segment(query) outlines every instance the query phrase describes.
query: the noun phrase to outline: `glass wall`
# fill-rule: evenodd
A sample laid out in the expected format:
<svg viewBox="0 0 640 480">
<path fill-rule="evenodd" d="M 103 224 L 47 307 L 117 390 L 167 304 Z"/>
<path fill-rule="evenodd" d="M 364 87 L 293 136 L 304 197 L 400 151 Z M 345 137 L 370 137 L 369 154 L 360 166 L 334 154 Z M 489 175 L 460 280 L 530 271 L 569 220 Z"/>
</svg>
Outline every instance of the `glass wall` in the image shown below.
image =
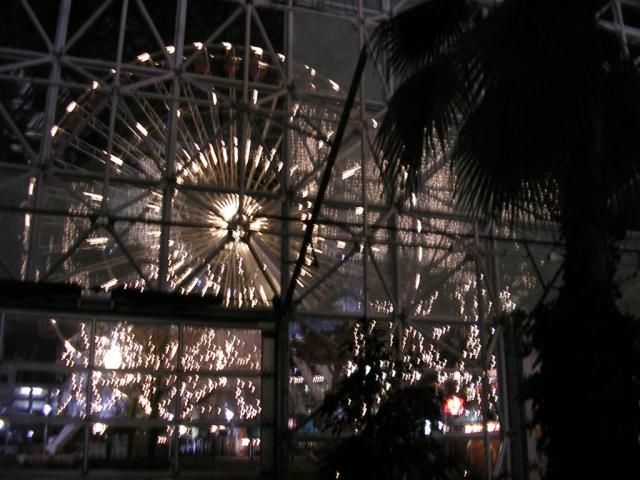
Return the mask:
<svg viewBox="0 0 640 480">
<path fill-rule="evenodd" d="M 260 443 L 262 378 L 265 374 L 262 364 L 262 333 L 259 329 L 213 327 L 181 321 L 160 322 L 77 316 L 3 313 L 2 362 L 0 366 L 2 459 L 5 472 L 30 468 L 95 473 L 107 469 L 169 471 L 203 469 L 224 472 L 231 465 L 249 473 L 257 471 Z"/>
</svg>

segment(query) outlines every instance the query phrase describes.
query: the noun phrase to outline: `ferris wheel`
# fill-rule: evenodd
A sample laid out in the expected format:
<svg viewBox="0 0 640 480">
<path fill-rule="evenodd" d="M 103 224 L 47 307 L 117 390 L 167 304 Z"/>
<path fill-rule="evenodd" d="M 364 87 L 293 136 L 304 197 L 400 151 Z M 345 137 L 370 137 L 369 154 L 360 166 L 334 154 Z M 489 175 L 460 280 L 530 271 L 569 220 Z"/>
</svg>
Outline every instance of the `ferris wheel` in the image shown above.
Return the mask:
<svg viewBox="0 0 640 480">
<path fill-rule="evenodd" d="M 155 285 L 160 274 L 159 259 L 163 226 L 169 224 L 166 277 L 169 288 L 184 293 L 212 294 L 221 297 L 225 306 L 244 307 L 267 306 L 279 291 L 282 220 L 281 207 L 286 182 L 306 196 L 313 196 L 324 157 L 328 151 L 338 113 L 327 101 L 302 100 L 287 103 L 282 94 L 282 73 L 286 60 L 283 54 L 269 55 L 262 48 L 252 46 L 248 52 L 227 42 L 209 45 L 196 42 L 184 51 L 185 78 L 180 85 L 178 98 L 173 97 L 170 81 L 165 78 L 176 48 L 166 45 L 164 53 L 140 53 L 133 63 L 117 77 L 113 68 L 105 77 L 91 82 L 81 96 L 65 98 L 62 114 L 50 131 L 56 167 L 80 175 L 70 187 L 48 184 L 44 193 L 48 205 L 60 204 L 71 214 L 66 218 L 50 222 L 40 234 L 38 254 L 46 259 L 42 274 L 52 280 L 71 281 L 93 289 L 135 288 L 142 289 Z M 321 77 L 308 65 L 293 65 L 293 78 L 306 89 L 331 97 L 341 89 L 336 82 Z M 304 286 L 313 276 L 313 268 L 323 262 L 322 229 L 318 227 L 300 281 Z M 292 220 L 302 228 L 311 208 L 311 201 L 292 203 Z M 282 148 L 294 149 L 293 164 L 284 168 Z M 249 88 L 238 78 L 248 75 L 254 88 Z M 114 85 L 118 85 L 119 101 L 113 102 Z M 292 256 L 299 242 L 294 238 L 291 244 Z"/>
</svg>

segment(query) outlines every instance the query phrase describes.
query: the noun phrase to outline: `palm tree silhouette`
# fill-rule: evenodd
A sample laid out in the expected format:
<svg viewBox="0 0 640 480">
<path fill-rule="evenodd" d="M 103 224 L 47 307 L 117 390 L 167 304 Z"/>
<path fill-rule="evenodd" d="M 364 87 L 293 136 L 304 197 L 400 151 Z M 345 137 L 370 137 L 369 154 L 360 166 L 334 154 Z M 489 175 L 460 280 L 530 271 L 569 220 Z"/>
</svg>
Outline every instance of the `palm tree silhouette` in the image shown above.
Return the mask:
<svg viewBox="0 0 640 480">
<path fill-rule="evenodd" d="M 614 279 L 619 258 L 618 242 L 632 224 L 640 183 L 640 74 L 630 53 L 617 36 L 598 27 L 597 14 L 608 2 L 601 0 L 505 0 L 488 7 L 474 0 L 433 0 L 421 2 L 393 16 L 377 30 L 374 41 L 378 55 L 385 55 L 398 84 L 375 142 L 387 190 L 408 193 L 419 188 L 419 171 L 443 150 L 451 165 L 458 206 L 476 218 L 516 225 L 523 220 L 549 220 L 557 222 L 564 242 L 563 283 L 555 300 L 536 312 L 533 339 L 540 367 L 533 383 L 535 419 L 542 425 L 547 478 L 576 478 L 631 470 L 639 450 L 638 363 L 633 344 L 638 342 L 629 321 L 617 308 L 618 288 Z"/>
</svg>

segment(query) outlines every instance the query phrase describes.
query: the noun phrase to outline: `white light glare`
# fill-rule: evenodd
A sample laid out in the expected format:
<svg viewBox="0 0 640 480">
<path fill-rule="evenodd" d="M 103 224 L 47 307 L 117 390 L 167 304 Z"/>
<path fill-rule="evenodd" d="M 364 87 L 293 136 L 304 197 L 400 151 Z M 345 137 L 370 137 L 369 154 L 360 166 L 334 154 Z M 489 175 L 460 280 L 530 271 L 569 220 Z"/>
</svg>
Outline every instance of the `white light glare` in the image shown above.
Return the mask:
<svg viewBox="0 0 640 480">
<path fill-rule="evenodd" d="M 116 156 L 112 154 L 110 156 L 110 160 L 114 163 L 119 166 L 122 166 L 124 162 L 123 161 L 123 160 Z"/>
<path fill-rule="evenodd" d="M 103 435 L 107 428 L 107 425 L 103 423 L 94 423 L 92 427 L 92 433 L 95 435 Z"/>
<path fill-rule="evenodd" d="M 83 192 L 83 196 L 84 195 L 88 197 L 92 200 L 98 201 L 102 201 L 103 200 L 103 196 L 99 194 L 97 194 L 90 192 Z"/>
<path fill-rule="evenodd" d="M 108 290 L 114 286 L 118 283 L 118 280 L 114 278 L 114 279 L 111 280 L 101 285 L 101 288 L 105 290 Z"/>
<path fill-rule="evenodd" d="M 431 434 L 431 421 L 427 419 L 425 419 L 424 426 L 424 435 L 426 436 L 430 436 Z"/>
<path fill-rule="evenodd" d="M 28 189 L 28 195 L 31 196 L 34 194 L 34 190 L 36 181 L 36 178 L 35 177 L 31 177 L 29 182 Z"/>
<path fill-rule="evenodd" d="M 344 171 L 343 172 L 341 176 L 342 180 L 343 180 L 347 179 L 356 174 L 355 173 L 362 167 L 358 166 L 355 166 L 355 167 L 348 169 Z"/>
<path fill-rule="evenodd" d="M 91 246 L 102 245 L 106 244 L 110 241 L 108 237 L 95 237 L 93 238 L 89 238 L 86 240 Z"/>
<path fill-rule="evenodd" d="M 112 345 L 110 349 L 106 352 L 104 356 L 103 361 L 105 368 L 112 370 L 120 368 L 122 364 L 122 355 L 120 349 L 117 345 Z"/>
<path fill-rule="evenodd" d="M 144 126 L 137 122 L 136 124 L 136 128 L 142 135 L 146 137 L 148 135 L 148 131 L 147 130 Z"/>
<path fill-rule="evenodd" d="M 233 419 L 235 415 L 234 412 L 227 408 L 225 408 L 225 417 L 228 422 L 229 422 Z"/>
</svg>

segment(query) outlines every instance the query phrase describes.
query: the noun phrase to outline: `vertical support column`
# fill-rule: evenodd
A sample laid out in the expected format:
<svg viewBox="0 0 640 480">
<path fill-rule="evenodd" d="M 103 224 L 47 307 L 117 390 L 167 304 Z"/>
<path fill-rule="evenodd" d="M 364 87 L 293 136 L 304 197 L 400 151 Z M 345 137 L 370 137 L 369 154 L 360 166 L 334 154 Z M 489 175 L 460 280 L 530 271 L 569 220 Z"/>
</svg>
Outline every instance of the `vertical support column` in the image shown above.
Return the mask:
<svg viewBox="0 0 640 480">
<path fill-rule="evenodd" d="M 260 446 L 261 445 L 260 465 L 262 477 L 274 478 L 275 458 L 277 410 L 277 395 L 276 376 L 277 372 L 276 345 L 277 338 L 273 329 L 262 330 L 262 375 L 261 404 L 262 408 L 261 415 Z"/>
<path fill-rule="evenodd" d="M 179 444 L 181 415 L 182 399 L 180 395 L 183 377 L 184 341 L 184 326 L 182 322 L 179 323 L 178 338 L 177 363 L 176 374 L 176 395 L 174 407 L 174 413 L 173 424 L 174 428 L 172 438 L 173 448 L 172 471 L 175 476 L 179 475 L 179 457 L 180 451 Z"/>
<path fill-rule="evenodd" d="M 87 385 L 85 394 L 86 402 L 85 407 L 84 432 L 83 455 L 83 467 L 82 471 L 85 476 L 88 472 L 89 445 L 91 430 L 91 407 L 93 391 L 93 375 L 95 363 L 95 347 L 96 325 L 96 319 L 91 317 L 89 345 L 89 356 L 88 367 L 85 371 L 87 372 Z"/>
<path fill-rule="evenodd" d="M 109 157 L 113 151 L 113 147 L 118 104 L 120 100 L 121 74 L 123 53 L 129 0 L 123 0 L 122 2 L 117 44 L 115 72 L 111 94 L 111 107 L 109 121 L 106 156 Z M 114 167 L 113 163 L 106 160 L 105 164 L 102 194 L 101 211 L 101 215 L 107 215 L 109 203 L 109 193 L 111 172 Z"/>
<path fill-rule="evenodd" d="M 398 229 L 398 210 L 395 206 L 395 198 L 393 195 L 391 199 L 391 207 L 393 211 L 390 221 L 391 239 L 390 247 L 391 249 L 391 257 L 393 289 L 393 312 L 392 316 L 393 326 L 393 333 L 395 341 L 394 347 L 395 351 L 395 360 L 398 364 L 396 370 L 400 367 L 402 360 L 402 339 L 404 332 L 404 314 L 401 303 L 401 290 L 400 249 L 397 231 Z"/>
<path fill-rule="evenodd" d="M 45 185 L 45 170 L 50 161 L 52 141 L 51 130 L 55 120 L 61 75 L 61 57 L 64 52 L 64 46 L 66 41 L 69 17 L 72 0 L 62 0 L 60 6 L 53 49 L 49 52 L 52 59 L 52 66 L 49 79 L 45 104 L 42 138 L 36 164 L 34 169 L 37 176 L 32 205 L 36 210 L 42 208 Z M 38 277 L 38 260 L 37 251 L 40 234 L 40 221 L 39 214 L 30 215 L 30 224 L 27 259 L 23 275 L 23 279 L 36 281 Z"/>
<path fill-rule="evenodd" d="M 392 278 L 393 311 L 391 320 L 393 324 L 393 333 L 396 340 L 395 349 L 395 356 L 396 362 L 402 362 L 402 339 L 404 332 L 404 319 L 405 315 L 402 310 L 401 299 L 401 291 L 400 250 L 400 243 L 398 237 L 398 220 L 400 204 L 394 192 L 389 192 L 388 197 L 389 207 L 392 211 L 389 219 L 390 237 L 389 250 L 388 254 L 390 258 Z M 395 84 L 394 79 L 390 69 L 385 66 L 389 91 L 393 93 Z M 393 14 L 392 2 L 388 0 L 383 0 L 383 8 L 387 18 Z"/>
<path fill-rule="evenodd" d="M 236 120 L 239 126 L 238 137 L 238 156 L 237 160 L 238 188 L 239 199 L 237 215 L 241 218 L 244 214 L 244 199 L 246 184 L 246 169 L 245 158 L 248 158 L 247 148 L 249 139 L 247 138 L 248 126 L 249 92 L 248 93 L 250 54 L 252 6 L 251 1 L 247 1 L 245 5 L 245 25 L 244 38 L 242 90 L 242 99 L 240 108 L 236 108 Z"/>
<path fill-rule="evenodd" d="M 276 349 L 277 369 L 276 374 L 277 378 L 276 383 L 277 388 L 276 397 L 277 401 L 276 408 L 276 425 L 275 464 L 275 478 L 279 480 L 288 480 L 289 466 L 290 439 L 288 429 L 289 403 L 288 404 L 289 390 L 289 362 L 288 331 L 290 319 L 290 310 L 281 310 L 281 315 L 277 318 L 276 331 Z"/>
<path fill-rule="evenodd" d="M 285 312 L 276 305 L 276 309 L 280 311 L 280 315 L 275 318 L 276 340 L 275 350 L 276 360 L 276 412 L 274 456 L 274 479 L 283 480 L 288 479 L 289 437 L 288 439 L 289 387 L 289 324 L 291 313 L 288 308 Z M 283 234 L 281 238 L 281 271 L 280 286 L 281 298 L 287 292 L 291 274 L 290 241 L 288 233 L 290 228 L 289 215 L 290 189 L 288 173 L 291 167 L 291 158 L 290 131 L 285 129 L 281 151 L 284 175 L 281 176 L 281 207 L 282 229 Z M 293 0 L 289 0 L 284 19 L 285 28 L 284 37 L 285 70 L 287 94 L 284 101 L 285 112 L 291 111 L 293 83 L 293 30 L 294 26 L 293 11 Z"/>
<path fill-rule="evenodd" d="M 519 330 L 520 326 L 514 323 L 514 317 L 500 317 L 505 319 L 496 328 L 496 351 L 499 395 L 498 399 L 501 439 L 504 450 L 505 471 L 501 473 L 505 479 L 522 480 L 528 478 L 526 442 L 522 396 L 522 370 L 521 355 L 519 351 L 520 341 Z M 491 253 L 484 255 L 484 262 L 487 266 L 486 278 L 492 301 L 498 314 L 505 313 L 500 302 L 499 293 L 502 289 L 500 268 L 496 254 L 496 243 L 493 230 L 489 229 L 492 235 L 491 244 Z"/>
<path fill-rule="evenodd" d="M 360 135 L 361 188 L 362 202 L 363 207 L 362 244 L 363 292 L 363 314 L 366 321 L 369 317 L 369 306 L 368 273 L 367 258 L 369 250 L 368 246 L 369 242 L 368 229 L 368 204 L 366 183 L 367 173 L 366 150 L 367 139 L 366 120 L 366 76 L 364 76 L 360 84 L 360 107 L 359 111 Z M 361 51 L 365 45 L 365 27 L 363 9 L 363 0 L 358 0 L 358 21 L 359 43 L 359 51 Z"/>
<path fill-rule="evenodd" d="M 524 406 L 522 395 L 523 387 L 523 371 L 521 345 L 521 326 L 519 317 L 509 317 L 499 330 L 498 346 L 498 365 L 500 376 L 499 380 L 501 385 L 500 396 L 505 398 L 502 402 L 502 414 L 506 416 L 506 438 L 509 446 L 508 455 L 508 462 L 510 478 L 514 480 L 528 480 L 528 458 Z M 501 419 L 501 431 L 503 423 Z"/>
<path fill-rule="evenodd" d="M 481 388 L 481 407 L 483 430 L 484 456 L 485 464 L 485 476 L 486 480 L 490 480 L 493 476 L 491 456 L 491 445 L 487 426 L 489 409 L 489 399 L 488 394 L 489 390 L 488 371 L 488 351 L 486 315 L 482 293 L 483 274 L 482 269 L 482 252 L 479 237 L 478 223 L 474 223 L 474 234 L 476 249 L 475 265 L 476 279 L 476 298 L 478 313 L 478 322 L 480 346 Z"/>
<path fill-rule="evenodd" d="M 498 412 L 500 424 L 500 436 L 501 442 L 500 453 L 495 470 L 496 475 L 500 474 L 503 478 L 512 479 L 512 447 L 510 411 L 510 394 L 507 383 L 506 368 L 504 349 L 504 325 L 497 325 L 495 332 L 495 350 L 498 385 Z M 496 247 L 494 237 L 491 241 L 492 253 L 484 255 L 482 264 L 486 265 L 485 280 L 489 291 L 495 314 L 499 315 L 504 312 L 499 298 L 500 286 L 500 270 L 495 253 Z M 490 226 L 488 231 L 493 232 Z"/>
<path fill-rule="evenodd" d="M 168 126 L 165 166 L 163 177 L 162 218 L 160 241 L 158 275 L 158 289 L 164 291 L 168 290 L 167 280 L 170 236 L 170 224 L 172 217 L 172 206 L 176 183 L 175 168 L 175 159 L 178 122 L 179 99 L 181 91 L 181 82 L 185 29 L 187 5 L 187 0 L 178 0 L 174 37 L 175 50 L 173 60 L 174 77 L 172 82 Z"/>
</svg>

